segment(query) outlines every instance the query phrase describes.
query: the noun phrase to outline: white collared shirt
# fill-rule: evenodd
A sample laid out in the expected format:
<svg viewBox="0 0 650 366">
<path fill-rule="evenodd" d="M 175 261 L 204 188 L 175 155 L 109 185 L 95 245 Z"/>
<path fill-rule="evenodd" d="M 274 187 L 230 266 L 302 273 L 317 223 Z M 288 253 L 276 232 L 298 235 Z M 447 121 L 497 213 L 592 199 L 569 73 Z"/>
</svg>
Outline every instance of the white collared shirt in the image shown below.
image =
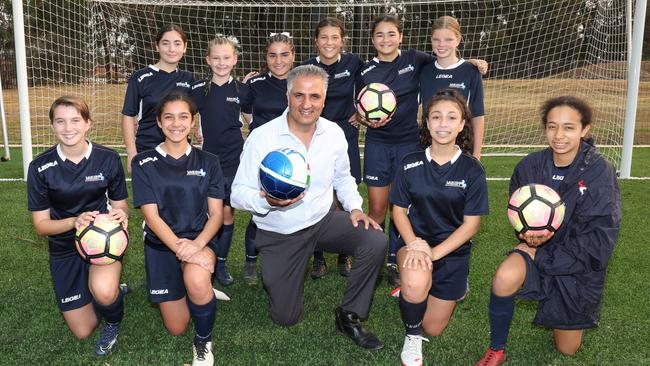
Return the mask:
<svg viewBox="0 0 650 366">
<path fill-rule="evenodd" d="M 283 234 L 290 234 L 316 224 L 330 211 L 333 201 L 333 190 L 336 190 L 337 197 L 345 210 L 349 212 L 355 209 L 362 209 L 363 200 L 358 191 L 355 179 L 351 176 L 349 160 L 347 153 L 347 144 L 343 131 L 336 124 L 321 117 L 317 120 L 316 129 L 308 148 L 288 129 L 287 118 L 288 108 L 282 115 L 255 129 L 246 140 L 238 169 L 232 185 L 231 200 L 232 207 L 253 212 L 253 220 L 258 228 Z M 303 199 L 288 207 L 280 208 L 269 205 L 265 198 L 260 196 L 259 165 L 268 152 L 281 148 L 290 148 L 299 152 L 305 157 L 310 167 L 311 181 Z"/>
</svg>

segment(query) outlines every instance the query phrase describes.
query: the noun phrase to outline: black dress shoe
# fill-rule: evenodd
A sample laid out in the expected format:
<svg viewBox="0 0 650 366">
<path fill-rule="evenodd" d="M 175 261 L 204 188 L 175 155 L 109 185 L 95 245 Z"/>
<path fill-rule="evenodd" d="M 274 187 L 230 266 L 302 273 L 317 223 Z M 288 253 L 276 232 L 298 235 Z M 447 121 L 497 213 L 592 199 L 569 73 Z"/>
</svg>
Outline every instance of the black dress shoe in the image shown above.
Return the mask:
<svg viewBox="0 0 650 366">
<path fill-rule="evenodd" d="M 370 350 L 378 350 L 384 347 L 382 342 L 364 328 L 360 322 L 359 316 L 355 313 L 342 310 L 340 306 L 335 311 L 335 321 L 337 330 L 351 338 L 357 345 Z"/>
</svg>

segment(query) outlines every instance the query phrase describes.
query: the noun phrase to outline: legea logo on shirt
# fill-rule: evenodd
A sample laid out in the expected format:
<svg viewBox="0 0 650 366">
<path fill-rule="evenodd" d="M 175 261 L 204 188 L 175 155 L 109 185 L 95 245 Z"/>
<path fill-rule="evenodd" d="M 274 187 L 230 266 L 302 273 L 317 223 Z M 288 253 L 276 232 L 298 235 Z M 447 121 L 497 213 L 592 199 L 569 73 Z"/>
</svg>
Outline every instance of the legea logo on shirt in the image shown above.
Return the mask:
<svg viewBox="0 0 650 366">
<path fill-rule="evenodd" d="M 153 76 L 153 73 L 152 72 L 148 72 L 148 73 L 142 75 L 138 78 L 138 82 L 140 82 L 144 79 L 148 77 Z"/>
<path fill-rule="evenodd" d="M 178 87 L 190 88 L 190 84 L 187 82 L 177 82 L 176 85 Z"/>
<path fill-rule="evenodd" d="M 106 178 L 102 175 L 104 174 L 100 172 L 100 173 L 96 175 L 86 176 L 85 178 L 85 182 L 91 182 L 104 181 L 105 179 Z"/>
<path fill-rule="evenodd" d="M 226 97 L 226 102 L 230 102 L 240 104 L 240 102 L 239 97 Z"/>
<path fill-rule="evenodd" d="M 192 88 L 192 90 L 202 87 L 204 87 L 206 84 L 206 82 L 201 82 L 201 83 L 193 85 Z"/>
<path fill-rule="evenodd" d="M 206 172 L 201 168 L 200 170 L 188 170 L 187 172 L 187 176 L 195 176 L 202 177 L 206 176 Z"/>
<path fill-rule="evenodd" d="M 337 79 L 345 77 L 348 77 L 352 74 L 349 72 L 350 71 L 346 69 L 345 71 L 334 75 L 334 79 Z"/>
<path fill-rule="evenodd" d="M 449 74 L 438 74 L 436 77 L 436 79 L 449 79 L 453 78 L 453 75 Z"/>
<path fill-rule="evenodd" d="M 418 166 L 420 166 L 424 164 L 423 161 L 419 161 L 411 163 L 405 165 L 404 167 L 404 171 L 408 170 L 409 169 L 414 168 Z"/>
<path fill-rule="evenodd" d="M 467 187 L 465 180 L 461 180 L 463 181 L 447 181 L 445 185 L 447 187 L 454 187 L 464 189 Z"/>
<path fill-rule="evenodd" d="M 408 66 L 398 71 L 398 75 L 400 75 L 414 71 L 415 67 L 410 64 Z"/>
<path fill-rule="evenodd" d="M 361 71 L 360 75 L 362 76 L 376 67 L 376 65 L 372 65 L 367 68 Z"/>
<path fill-rule="evenodd" d="M 466 89 L 466 86 L 464 82 L 462 83 L 450 83 L 449 86 L 451 88 L 462 89 L 462 90 Z"/>
<path fill-rule="evenodd" d="M 67 303 L 81 299 L 81 294 L 77 294 L 72 296 L 64 298 L 61 299 L 61 303 L 63 304 Z"/>
<path fill-rule="evenodd" d="M 57 166 L 58 165 L 57 161 L 52 161 L 54 162 L 49 162 L 41 166 L 37 169 L 39 173 L 40 173 L 47 169 L 51 167 Z"/>
<path fill-rule="evenodd" d="M 139 165 L 141 166 L 149 162 L 154 162 L 158 160 L 157 157 L 148 157 L 139 161 Z"/>
<path fill-rule="evenodd" d="M 554 174 L 552 177 L 553 180 L 559 181 L 563 181 L 564 178 L 565 177 L 560 175 Z"/>
</svg>

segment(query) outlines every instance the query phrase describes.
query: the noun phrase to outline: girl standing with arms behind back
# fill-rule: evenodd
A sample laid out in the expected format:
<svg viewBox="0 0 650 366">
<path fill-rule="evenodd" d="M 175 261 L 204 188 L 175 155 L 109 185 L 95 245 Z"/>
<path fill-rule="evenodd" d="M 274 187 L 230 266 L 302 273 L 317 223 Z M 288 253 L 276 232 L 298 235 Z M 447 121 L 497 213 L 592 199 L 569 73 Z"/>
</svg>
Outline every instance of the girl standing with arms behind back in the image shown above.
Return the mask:
<svg viewBox="0 0 650 366">
<path fill-rule="evenodd" d="M 188 92 L 195 79 L 191 73 L 178 69 L 178 65 L 184 55 L 187 48 L 187 38 L 182 28 L 176 25 L 165 25 L 158 32 L 155 39 L 156 49 L 159 55 L 159 59 L 157 63 L 137 71 L 129 79 L 122 112 L 122 131 L 127 154 L 127 170 L 131 172 L 131 162 L 136 153 L 155 148 L 159 144 L 164 141 L 164 137 L 156 122 L 156 107 L 160 99 L 171 91 L 178 89 Z"/>
<path fill-rule="evenodd" d="M 224 201 L 224 222 L 218 234 L 217 245 L 217 261 L 215 273 L 216 278 L 223 286 L 230 286 L 234 281 L 226 266 L 227 258 L 232 241 L 234 229 L 234 210 L 230 205 L 230 188 L 237 169 L 244 142 L 242 135 L 242 130 L 240 103 L 248 99 L 248 86 L 232 78 L 232 71 L 238 61 L 238 40 L 232 36 L 218 35 L 208 43 L 206 61 L 210 68 L 208 78 L 193 85 L 191 95 L 198 108 L 201 119 L 196 138 L 202 143 L 202 149 L 218 156 L 224 177 L 225 196 Z"/>
</svg>

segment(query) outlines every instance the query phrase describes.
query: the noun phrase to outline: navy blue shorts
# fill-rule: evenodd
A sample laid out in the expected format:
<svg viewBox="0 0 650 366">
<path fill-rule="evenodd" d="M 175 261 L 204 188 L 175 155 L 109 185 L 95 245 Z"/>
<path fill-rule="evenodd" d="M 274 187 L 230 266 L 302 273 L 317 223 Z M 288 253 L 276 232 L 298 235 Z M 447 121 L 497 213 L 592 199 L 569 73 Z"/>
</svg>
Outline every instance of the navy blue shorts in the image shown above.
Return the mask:
<svg viewBox="0 0 650 366">
<path fill-rule="evenodd" d="M 516 249 L 509 252 L 519 254 L 524 260 L 526 264 L 526 273 L 523 285 L 516 294 L 520 299 L 527 300 L 540 301 L 544 299 L 545 295 L 542 289 L 541 277 L 533 259 L 525 252 Z"/>
<path fill-rule="evenodd" d="M 336 122 L 341 128 L 344 132 L 345 137 L 348 145 L 347 153 L 349 158 L 351 175 L 354 177 L 357 184 L 361 183 L 361 166 L 359 146 L 359 130 L 346 121 Z"/>
<path fill-rule="evenodd" d="M 468 290 L 468 282 L 470 255 L 466 254 L 464 255 L 450 255 L 433 262 L 432 285 L 429 291 L 429 295 L 443 300 L 454 301 L 459 301 L 464 299 Z"/>
<path fill-rule="evenodd" d="M 234 180 L 234 176 L 230 176 L 228 177 L 224 177 L 224 197 L 223 201 L 224 205 L 231 206 L 230 202 L 230 198 L 233 180 Z"/>
<path fill-rule="evenodd" d="M 172 251 L 166 248 L 155 247 L 149 244 L 145 237 L 144 254 L 148 296 L 150 302 L 157 303 L 179 300 L 186 295 L 186 291 L 180 262 Z M 211 241 L 208 245 L 212 249 L 216 257 L 216 243 Z"/>
<path fill-rule="evenodd" d="M 402 144 L 398 145 L 377 143 L 378 142 L 366 142 L 364 153 L 364 181 L 368 187 L 384 187 L 390 185 L 394 178 L 397 166 L 400 164 L 402 157 L 408 153 L 420 150 L 417 143 Z"/>
<path fill-rule="evenodd" d="M 54 287 L 57 304 L 61 312 L 69 311 L 80 308 L 88 304 L 92 301 L 92 295 L 88 287 L 89 271 L 90 265 L 81 258 L 78 254 L 75 253 L 62 258 L 54 258 L 50 257 L 50 270 Z"/>
</svg>

